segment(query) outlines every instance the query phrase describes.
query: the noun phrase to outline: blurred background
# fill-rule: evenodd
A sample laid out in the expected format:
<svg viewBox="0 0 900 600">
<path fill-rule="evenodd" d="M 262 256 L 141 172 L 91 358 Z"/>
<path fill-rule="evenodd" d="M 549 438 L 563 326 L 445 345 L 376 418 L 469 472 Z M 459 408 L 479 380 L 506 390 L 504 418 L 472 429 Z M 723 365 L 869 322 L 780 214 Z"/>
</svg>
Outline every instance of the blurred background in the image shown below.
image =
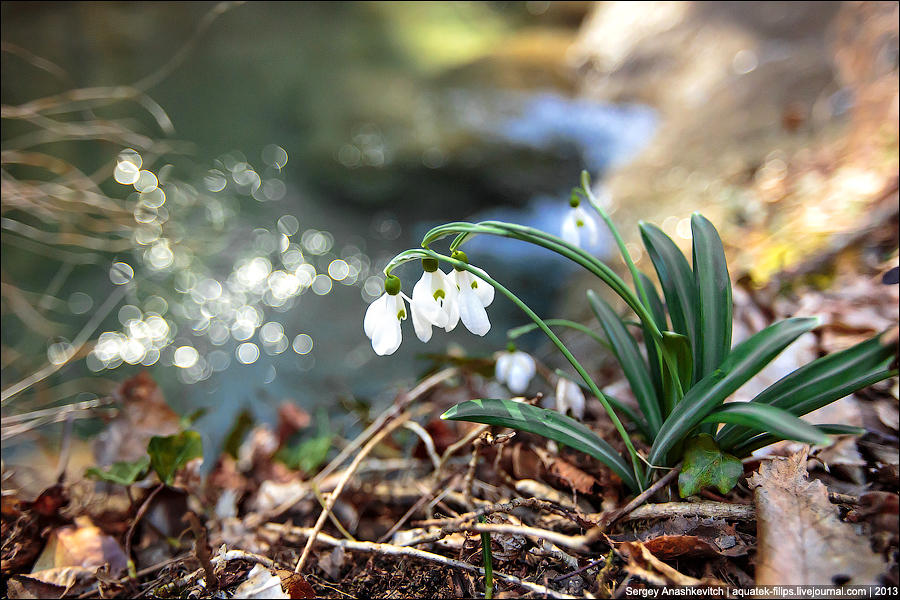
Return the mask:
<svg viewBox="0 0 900 600">
<path fill-rule="evenodd" d="M 733 277 L 753 287 L 798 269 L 845 238 L 897 217 L 898 119 L 898 13 L 897 2 L 529 2 L 408 3 L 3 2 L 2 9 L 2 372 L 5 461 L 41 442 L 51 449 L 70 405 L 96 409 L 120 382 L 146 368 L 178 414 L 192 414 L 214 454 L 240 413 L 271 422 L 279 405 L 291 401 L 346 434 L 447 356 L 488 357 L 505 346 L 505 331 L 525 321 L 499 296 L 489 310 L 493 329 L 482 339 L 459 329 L 422 345 L 406 322 L 402 348 L 391 358 L 376 357 L 361 328 L 367 303 L 382 294 L 381 269 L 395 253 L 417 245 L 426 229 L 445 221 L 501 218 L 557 232 L 582 168 L 591 173 L 640 268 L 651 269 L 636 240 L 638 219 L 651 220 L 689 248 L 689 213 L 698 209 L 716 223 L 726 243 Z M 512 288 L 542 316 L 588 317 L 579 275 L 548 254 L 513 242 L 477 239 L 466 247 L 471 260 Z M 897 247 L 894 235 L 871 241 L 856 259 L 876 267 Z M 96 419 L 76 419 L 73 426 L 85 436 L 102 428 Z M 421 270 L 398 268 L 408 295 Z M 592 251 L 618 265 L 606 236 Z M 541 339 L 523 337 L 522 348 L 541 353 Z"/>
</svg>

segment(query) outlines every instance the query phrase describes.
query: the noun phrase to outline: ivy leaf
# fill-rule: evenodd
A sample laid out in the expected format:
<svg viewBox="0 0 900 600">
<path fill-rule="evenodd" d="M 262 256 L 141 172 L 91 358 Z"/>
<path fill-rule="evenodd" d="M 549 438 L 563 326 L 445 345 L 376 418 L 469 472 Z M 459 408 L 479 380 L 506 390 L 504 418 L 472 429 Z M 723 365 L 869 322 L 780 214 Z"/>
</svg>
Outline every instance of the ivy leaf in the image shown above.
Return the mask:
<svg viewBox="0 0 900 600">
<path fill-rule="evenodd" d="M 115 462 L 104 470 L 97 467 L 89 467 L 85 472 L 84 476 L 125 486 L 131 485 L 145 473 L 150 463 L 150 456 L 145 456 L 134 462 Z"/>
<path fill-rule="evenodd" d="M 687 444 L 683 459 L 683 465 L 678 481 L 680 496 L 684 498 L 695 494 L 705 487 L 716 487 L 720 493 L 725 494 L 735 486 L 739 478 L 743 473 L 742 461 L 734 456 L 721 451 L 711 436 L 703 433 L 691 439 Z"/>
<path fill-rule="evenodd" d="M 176 471 L 192 460 L 203 456 L 202 439 L 199 432 L 188 430 L 175 435 L 165 437 L 157 436 L 152 437 L 148 444 L 148 453 L 150 457 L 150 465 L 157 474 L 162 482 L 168 485 L 172 485 Z"/>
<path fill-rule="evenodd" d="M 332 445 L 333 436 L 329 434 L 321 434 L 315 437 L 308 439 L 291 448 L 284 448 L 279 452 L 277 457 L 291 469 L 298 469 L 308 474 L 314 472 L 325 460 Z"/>
</svg>

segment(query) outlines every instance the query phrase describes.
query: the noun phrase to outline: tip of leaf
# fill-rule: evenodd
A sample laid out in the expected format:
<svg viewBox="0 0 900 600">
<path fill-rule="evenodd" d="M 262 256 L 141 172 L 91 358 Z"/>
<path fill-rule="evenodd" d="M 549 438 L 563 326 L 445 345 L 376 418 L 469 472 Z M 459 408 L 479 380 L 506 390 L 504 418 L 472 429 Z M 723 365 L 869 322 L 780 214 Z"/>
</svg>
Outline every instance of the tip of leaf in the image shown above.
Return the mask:
<svg viewBox="0 0 900 600">
<path fill-rule="evenodd" d="M 457 407 L 453 406 L 442 414 L 440 415 L 440 419 L 447 420 L 451 419 L 456 416 L 457 412 Z"/>
</svg>

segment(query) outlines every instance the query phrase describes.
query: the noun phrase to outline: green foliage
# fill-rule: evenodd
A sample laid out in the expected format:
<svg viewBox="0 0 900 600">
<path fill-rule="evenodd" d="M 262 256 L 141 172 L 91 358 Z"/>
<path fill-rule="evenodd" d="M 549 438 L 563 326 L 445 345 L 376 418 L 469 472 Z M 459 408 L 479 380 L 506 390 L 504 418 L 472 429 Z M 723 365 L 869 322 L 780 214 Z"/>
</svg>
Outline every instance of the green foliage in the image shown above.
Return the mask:
<svg viewBox="0 0 900 600">
<path fill-rule="evenodd" d="M 725 494 L 734 484 L 734 461 L 758 448 L 783 439 L 819 444 L 827 442 L 827 434 L 860 433 L 842 426 L 811 426 L 799 417 L 876 382 L 898 374 L 890 365 L 895 349 L 881 335 L 836 354 L 820 358 L 781 379 L 747 403 L 724 404 L 728 398 L 749 381 L 790 344 L 819 325 L 818 318 L 790 318 L 775 323 L 732 348 L 732 291 L 722 242 L 713 224 L 697 212 L 692 217 L 692 266 L 673 240 L 655 225 L 640 223 L 641 236 L 660 283 L 661 293 L 647 276 L 636 269 L 617 230 L 591 193 L 589 179 L 583 174 L 581 192 L 610 228 L 634 282 L 634 292 L 609 267 L 579 247 L 547 233 L 531 228 L 503 222 L 451 223 L 434 228 L 423 237 L 422 249 L 409 250 L 392 259 L 385 272 L 406 261 L 434 258 L 481 277 L 522 309 L 534 324 L 512 330 L 513 337 L 536 327 L 543 331 L 575 369 L 587 390 L 599 398 L 628 449 L 630 462 L 583 425 L 554 412 L 504 400 L 485 399 L 461 403 L 444 414 L 443 418 L 499 425 L 532 432 L 588 453 L 614 470 L 635 491 L 649 483 L 633 445 L 616 413 L 629 417 L 652 446 L 645 462 L 665 468 L 683 460 L 687 471 L 681 492 L 697 490 L 708 480 Z M 595 331 L 561 319 L 544 321 L 506 288 L 480 270 L 430 250 L 430 244 L 445 237 L 455 236 L 449 250 L 457 250 L 468 238 L 481 234 L 502 236 L 542 246 L 586 268 L 625 302 L 639 320 L 620 317 L 598 294 L 588 291 L 588 300 L 606 338 L 606 344 L 620 364 L 640 408 L 640 416 L 603 394 L 565 345 L 550 331 L 549 324 L 579 329 L 595 338 Z M 637 324 L 643 332 L 643 351 L 628 326 Z"/>
<path fill-rule="evenodd" d="M 731 454 L 723 453 L 709 434 L 701 433 L 686 443 L 682 467 L 678 480 L 679 492 L 682 497 L 687 497 L 695 494 L 705 487 L 714 486 L 723 494 L 731 490 L 737 482 L 743 471 L 742 461 Z"/>
<path fill-rule="evenodd" d="M 150 465 L 157 474 L 162 482 L 169 486 L 173 483 L 176 472 L 194 458 L 202 458 L 203 454 L 201 437 L 199 432 L 188 430 L 177 434 L 165 437 L 157 436 L 152 437 L 148 444 L 148 450 Z"/>
<path fill-rule="evenodd" d="M 460 403 L 447 410 L 441 417 L 441 419 L 475 422 L 506 427 L 537 434 L 590 455 L 607 465 L 631 487 L 635 486 L 636 482 L 627 463 L 606 441 L 578 421 L 554 411 L 504 399 L 478 399 Z"/>
<path fill-rule="evenodd" d="M 323 464 L 332 445 L 333 437 L 332 433 L 321 433 L 290 447 L 285 447 L 280 450 L 276 457 L 291 469 L 298 469 L 308 474 L 313 472 Z"/>
<path fill-rule="evenodd" d="M 91 467 L 85 470 L 85 477 L 87 477 L 126 486 L 130 485 L 145 475 L 150 464 L 150 460 L 149 456 L 145 456 L 133 462 L 115 462 L 104 470 L 97 467 Z"/>
</svg>

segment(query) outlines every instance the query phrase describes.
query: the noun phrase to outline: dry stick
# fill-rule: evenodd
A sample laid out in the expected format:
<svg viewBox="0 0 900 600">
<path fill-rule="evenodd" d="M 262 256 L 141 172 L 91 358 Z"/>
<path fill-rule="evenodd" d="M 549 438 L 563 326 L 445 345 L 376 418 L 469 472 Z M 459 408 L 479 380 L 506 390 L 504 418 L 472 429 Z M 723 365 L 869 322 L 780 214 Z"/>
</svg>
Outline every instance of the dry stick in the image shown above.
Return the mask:
<svg viewBox="0 0 900 600">
<path fill-rule="evenodd" d="M 166 487 L 164 483 L 160 483 L 147 497 L 141 505 L 132 523 L 127 532 L 125 539 L 125 555 L 130 564 L 132 560 L 131 553 L 131 543 L 135 528 L 146 512 L 155 496 Z"/>
<path fill-rule="evenodd" d="M 411 546 L 434 542 L 451 533 L 466 531 L 480 533 L 503 533 L 523 535 L 547 540 L 557 545 L 577 550 L 583 550 L 592 542 L 599 537 L 597 530 L 592 530 L 583 535 L 572 536 L 538 528 L 511 524 L 462 523 L 443 527 L 437 532 L 419 537 L 403 544 L 403 546 Z"/>
<path fill-rule="evenodd" d="M 681 463 L 679 463 L 663 477 L 656 482 L 650 487 L 636 497 L 624 507 L 611 513 L 606 517 L 601 520 L 601 527 L 606 529 L 621 517 L 630 513 L 642 504 L 654 494 L 666 486 L 677 476 L 680 471 Z"/>
<path fill-rule="evenodd" d="M 412 402 L 440 383 L 455 375 L 459 371 L 455 366 L 438 372 L 425 379 L 406 394 L 401 394 L 393 406 L 383 413 L 371 424 L 352 442 L 347 446 L 324 468 L 315 476 L 314 480 L 319 483 L 338 467 L 350 456 L 376 431 L 389 419 L 404 410 Z"/>
<path fill-rule="evenodd" d="M 268 523 L 264 527 L 271 531 L 279 533 L 287 532 L 303 537 L 308 537 L 311 541 L 314 537 L 319 541 L 334 546 L 340 546 L 347 550 L 386 555 L 401 556 L 420 559 L 467 571 L 476 574 L 483 575 L 483 569 L 462 561 L 449 558 L 441 555 L 404 546 L 362 541 L 353 542 L 346 540 L 341 540 L 323 533 L 317 533 L 314 529 L 295 527 L 289 527 L 282 524 Z M 514 576 L 494 571 L 493 576 L 536 593 L 555 598 L 576 598 L 576 597 L 556 591 L 542 585 L 526 581 Z"/>
<path fill-rule="evenodd" d="M 383 535 L 377 541 L 380 543 L 384 542 L 392 537 L 406 522 L 409 518 L 427 502 L 433 498 L 436 490 L 451 487 L 450 481 L 454 477 L 448 477 L 441 481 L 436 483 L 414 503 L 406 513 Z"/>
<path fill-rule="evenodd" d="M 484 506 L 472 512 L 466 513 L 454 518 L 432 519 L 417 521 L 412 525 L 421 526 L 439 525 L 444 526 L 458 524 L 474 520 L 481 516 L 498 512 L 511 512 L 515 509 L 521 507 L 531 508 L 537 510 L 541 509 L 562 516 L 583 527 L 590 528 L 598 524 L 587 520 L 555 503 L 537 498 L 517 498 L 507 502 Z"/>
<path fill-rule="evenodd" d="M 748 504 L 738 504 L 714 502 L 670 502 L 664 503 L 644 505 L 634 510 L 623 519 L 627 522 L 640 519 L 663 518 L 682 516 L 695 516 L 737 520 L 754 520 L 756 516 L 755 506 Z"/>
<path fill-rule="evenodd" d="M 433 439 L 426 429 L 414 421 L 409 421 L 403 425 L 404 427 L 412 431 L 420 438 L 424 445 L 435 470 L 437 470 L 440 466 L 440 459 L 437 455 Z"/>
<path fill-rule="evenodd" d="M 410 412 L 407 411 L 398 416 L 393 422 L 386 424 L 384 428 L 369 440 L 346 470 L 333 492 L 329 495 L 326 505 L 318 519 L 303 551 L 293 571 L 298 574 L 306 563 L 317 536 L 323 527 L 326 521 L 343 489 L 366 455 L 391 432 L 403 425 L 410 416 Z"/>
<path fill-rule="evenodd" d="M 240 550 L 231 550 L 214 557 L 210 561 L 215 570 L 220 564 L 235 560 L 242 560 L 262 565 L 269 569 L 274 569 L 276 566 L 274 561 L 264 556 L 259 555 Z M 168 592 L 174 589 L 185 586 L 189 584 L 203 573 L 205 569 L 201 568 L 176 581 L 170 583 L 157 590 L 157 596 L 166 597 Z"/>
<path fill-rule="evenodd" d="M 437 477 L 449 458 L 456 452 L 462 448 L 467 446 L 484 432 L 490 429 L 490 425 L 479 425 L 460 440 L 447 448 L 441 457 L 439 469 L 435 472 L 435 476 Z"/>
</svg>

